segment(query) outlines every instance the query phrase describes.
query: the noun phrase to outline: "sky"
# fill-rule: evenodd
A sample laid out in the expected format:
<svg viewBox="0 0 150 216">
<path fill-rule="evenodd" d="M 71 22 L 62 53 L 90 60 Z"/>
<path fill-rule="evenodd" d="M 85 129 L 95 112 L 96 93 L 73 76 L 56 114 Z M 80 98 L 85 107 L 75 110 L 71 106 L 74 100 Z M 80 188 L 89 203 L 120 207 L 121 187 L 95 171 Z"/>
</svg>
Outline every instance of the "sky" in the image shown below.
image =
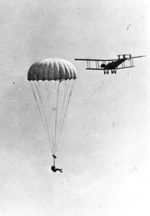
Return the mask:
<svg viewBox="0 0 150 216">
<path fill-rule="evenodd" d="M 0 92 L 1 103 L 0 110 L 0 215 L 7 216 L 33 215 L 40 216 L 54 215 L 71 216 L 79 215 L 96 216 L 100 214 L 104 216 L 115 215 L 148 215 L 148 195 L 150 179 L 148 173 L 148 138 L 149 114 L 148 110 L 149 104 L 149 66 L 148 57 L 149 53 L 148 10 L 148 1 L 138 0 L 133 1 L 125 0 L 86 1 L 82 0 L 50 0 L 21 0 L 0 0 L 0 44 L 1 48 L 0 57 L 0 81 L 1 85 Z M 50 168 L 52 161 L 50 147 L 38 113 L 27 77 L 28 68 L 36 61 L 46 58 L 54 57 L 63 58 L 71 62 L 77 70 L 77 77 L 61 139 L 61 143 L 57 156 L 57 166 L 63 168 L 63 173 L 51 173 Z M 114 58 L 125 53 L 134 55 L 146 55 L 146 58 L 135 60 L 135 68 L 118 71 L 117 75 L 104 75 L 98 71 L 85 71 L 86 62 L 76 62 L 73 58 Z"/>
</svg>

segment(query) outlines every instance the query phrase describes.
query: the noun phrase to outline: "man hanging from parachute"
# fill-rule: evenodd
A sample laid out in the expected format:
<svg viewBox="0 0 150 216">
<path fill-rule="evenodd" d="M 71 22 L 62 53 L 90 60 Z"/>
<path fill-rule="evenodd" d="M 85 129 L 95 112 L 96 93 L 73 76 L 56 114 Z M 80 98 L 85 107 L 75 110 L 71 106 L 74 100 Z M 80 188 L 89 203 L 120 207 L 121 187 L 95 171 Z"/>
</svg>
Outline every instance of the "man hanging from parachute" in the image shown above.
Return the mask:
<svg viewBox="0 0 150 216">
<path fill-rule="evenodd" d="M 57 172 L 58 171 L 62 173 L 64 171 L 62 169 L 58 168 L 55 167 L 55 159 L 58 158 L 54 155 L 52 155 L 53 159 L 53 166 L 51 166 L 51 170 L 54 172 Z"/>
<path fill-rule="evenodd" d="M 58 149 L 59 142 L 64 123 L 73 88 L 74 82 L 76 78 L 76 71 L 74 66 L 69 62 L 65 60 L 57 58 L 49 58 L 37 62 L 32 65 L 29 69 L 27 77 L 27 80 L 30 81 L 33 94 L 43 125 L 47 135 L 51 150 L 53 159 L 53 164 L 50 169 L 54 172 L 58 171 L 62 173 L 62 169 L 56 168 L 55 165 L 56 153 Z"/>
</svg>

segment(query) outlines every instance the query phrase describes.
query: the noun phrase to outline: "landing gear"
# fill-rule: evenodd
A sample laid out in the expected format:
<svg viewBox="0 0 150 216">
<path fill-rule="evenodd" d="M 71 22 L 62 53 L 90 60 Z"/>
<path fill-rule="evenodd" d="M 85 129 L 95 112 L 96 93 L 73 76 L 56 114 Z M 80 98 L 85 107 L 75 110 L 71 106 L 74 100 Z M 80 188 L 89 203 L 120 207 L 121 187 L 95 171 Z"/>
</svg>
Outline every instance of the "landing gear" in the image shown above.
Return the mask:
<svg viewBox="0 0 150 216">
<path fill-rule="evenodd" d="M 104 75 L 107 74 L 109 74 L 109 70 L 104 70 Z"/>
<path fill-rule="evenodd" d="M 116 70 L 114 69 L 112 69 L 111 72 L 111 74 L 116 74 Z M 109 70 L 104 70 L 104 75 L 107 74 L 109 74 Z"/>
<path fill-rule="evenodd" d="M 111 70 L 111 74 L 116 74 L 116 70 Z"/>
</svg>

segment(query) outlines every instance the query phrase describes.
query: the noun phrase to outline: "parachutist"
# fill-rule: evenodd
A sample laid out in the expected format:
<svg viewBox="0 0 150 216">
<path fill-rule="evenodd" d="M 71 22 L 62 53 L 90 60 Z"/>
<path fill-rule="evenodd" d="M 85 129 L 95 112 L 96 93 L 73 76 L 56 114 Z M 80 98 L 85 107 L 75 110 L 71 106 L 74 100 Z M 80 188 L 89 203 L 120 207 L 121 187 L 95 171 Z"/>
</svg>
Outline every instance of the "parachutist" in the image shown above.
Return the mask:
<svg viewBox="0 0 150 216">
<path fill-rule="evenodd" d="M 53 159 L 53 166 L 52 164 L 51 169 L 53 172 L 57 172 L 58 171 L 62 173 L 63 172 L 62 169 L 56 168 L 55 165 L 55 159 L 57 158 L 54 154 L 52 155 Z"/>
<path fill-rule="evenodd" d="M 51 166 L 51 170 L 54 172 L 58 171 L 62 173 L 63 171 L 64 170 L 54 167 L 56 166 Z"/>
</svg>

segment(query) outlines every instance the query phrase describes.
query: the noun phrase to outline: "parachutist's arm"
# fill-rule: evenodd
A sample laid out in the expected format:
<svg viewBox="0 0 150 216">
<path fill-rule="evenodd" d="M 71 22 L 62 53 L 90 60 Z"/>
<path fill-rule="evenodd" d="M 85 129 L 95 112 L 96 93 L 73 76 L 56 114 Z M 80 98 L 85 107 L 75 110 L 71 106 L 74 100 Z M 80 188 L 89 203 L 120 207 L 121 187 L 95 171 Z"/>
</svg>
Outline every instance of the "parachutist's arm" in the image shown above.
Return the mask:
<svg viewBox="0 0 150 216">
<path fill-rule="evenodd" d="M 52 157 L 56 159 L 57 158 L 53 153 Z"/>
</svg>

